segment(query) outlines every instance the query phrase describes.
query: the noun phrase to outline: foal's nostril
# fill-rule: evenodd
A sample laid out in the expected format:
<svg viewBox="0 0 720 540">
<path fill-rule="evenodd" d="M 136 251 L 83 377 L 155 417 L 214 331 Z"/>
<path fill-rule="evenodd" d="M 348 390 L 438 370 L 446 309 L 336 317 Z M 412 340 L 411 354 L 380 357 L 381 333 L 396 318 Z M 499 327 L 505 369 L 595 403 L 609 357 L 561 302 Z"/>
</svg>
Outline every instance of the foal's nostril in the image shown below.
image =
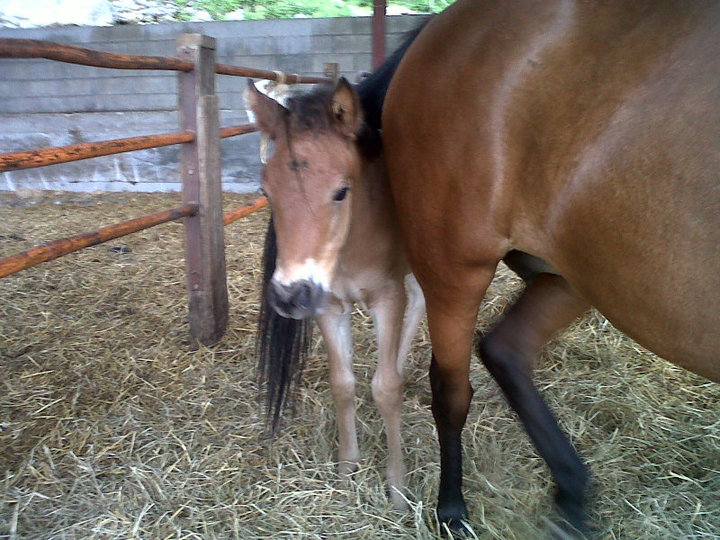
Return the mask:
<svg viewBox="0 0 720 540">
<path fill-rule="evenodd" d="M 312 316 L 320 306 L 325 297 L 321 288 L 317 285 L 307 280 L 304 280 L 286 285 L 273 281 L 267 292 L 269 304 L 282 316 L 289 318 L 303 319 Z"/>
<path fill-rule="evenodd" d="M 312 300 L 313 290 L 312 286 L 308 283 L 302 283 L 298 288 L 295 294 L 294 301 L 295 306 L 299 308 L 304 310 L 310 307 Z"/>
</svg>

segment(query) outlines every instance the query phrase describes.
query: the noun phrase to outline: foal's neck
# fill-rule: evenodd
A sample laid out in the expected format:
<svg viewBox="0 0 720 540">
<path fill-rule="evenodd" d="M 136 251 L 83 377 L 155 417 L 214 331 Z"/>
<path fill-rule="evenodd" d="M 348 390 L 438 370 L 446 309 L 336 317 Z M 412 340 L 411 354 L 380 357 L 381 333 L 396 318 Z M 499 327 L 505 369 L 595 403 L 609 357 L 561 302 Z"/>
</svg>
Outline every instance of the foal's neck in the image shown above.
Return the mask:
<svg viewBox="0 0 720 540">
<path fill-rule="evenodd" d="M 350 229 L 343 250 L 347 254 L 354 253 L 365 258 L 378 260 L 377 264 L 394 264 L 402 252 L 400 241 L 399 229 L 390 188 L 383 152 L 373 158 L 360 158 L 360 172 L 352 187 L 353 197 Z"/>
</svg>

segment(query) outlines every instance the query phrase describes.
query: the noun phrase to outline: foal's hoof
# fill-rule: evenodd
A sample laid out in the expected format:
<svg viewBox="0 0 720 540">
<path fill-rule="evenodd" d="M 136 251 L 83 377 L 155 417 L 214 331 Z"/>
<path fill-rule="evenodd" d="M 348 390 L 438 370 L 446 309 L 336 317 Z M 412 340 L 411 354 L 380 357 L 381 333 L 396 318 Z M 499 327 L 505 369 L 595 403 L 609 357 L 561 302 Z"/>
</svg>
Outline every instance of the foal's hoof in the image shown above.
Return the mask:
<svg viewBox="0 0 720 540">
<path fill-rule="evenodd" d="M 406 498 L 396 487 L 390 486 L 388 488 L 388 495 L 393 505 L 393 510 L 400 512 L 407 512 L 410 508 L 410 507 Z"/>
<path fill-rule="evenodd" d="M 337 471 L 339 475 L 344 482 L 349 482 L 350 478 L 354 473 L 358 471 L 359 466 L 358 462 L 354 461 L 340 461 L 337 466 Z"/>
</svg>

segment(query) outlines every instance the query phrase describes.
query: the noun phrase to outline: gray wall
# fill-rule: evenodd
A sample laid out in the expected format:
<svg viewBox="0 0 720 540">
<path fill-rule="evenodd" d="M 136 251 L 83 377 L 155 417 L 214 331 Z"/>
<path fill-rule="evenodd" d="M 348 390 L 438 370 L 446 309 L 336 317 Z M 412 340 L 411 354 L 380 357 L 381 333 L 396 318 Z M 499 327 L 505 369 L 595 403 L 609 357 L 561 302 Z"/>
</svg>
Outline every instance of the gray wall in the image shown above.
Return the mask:
<svg viewBox="0 0 720 540">
<path fill-rule="evenodd" d="M 0 59 L 0 153 L 141 135 L 178 131 L 176 72 L 105 69 L 54 62 L 42 59 Z M 310 75 L 322 75 L 323 63 L 338 62 L 342 74 L 353 80 L 359 71 L 371 69 L 371 19 L 363 18 L 304 19 L 162 24 L 106 27 L 65 27 L 30 29 L 0 28 L 0 37 L 48 40 L 98 50 L 128 54 L 175 56 L 176 35 L 187 32 L 201 33 L 217 38 L 217 62 Z M 20 171 L 0 173 L 0 190 L 49 189 L 76 191 L 179 191 L 178 147 L 168 147 Z M 244 192 L 256 189 L 259 175 L 258 134 L 230 138 L 223 141 L 223 186 L 226 191 Z M 217 76 L 216 85 L 221 107 L 221 126 L 247 122 L 242 96 L 245 80 L 237 77 Z M 405 32 L 418 25 L 423 16 L 388 17 L 388 52 L 396 47 Z"/>
</svg>

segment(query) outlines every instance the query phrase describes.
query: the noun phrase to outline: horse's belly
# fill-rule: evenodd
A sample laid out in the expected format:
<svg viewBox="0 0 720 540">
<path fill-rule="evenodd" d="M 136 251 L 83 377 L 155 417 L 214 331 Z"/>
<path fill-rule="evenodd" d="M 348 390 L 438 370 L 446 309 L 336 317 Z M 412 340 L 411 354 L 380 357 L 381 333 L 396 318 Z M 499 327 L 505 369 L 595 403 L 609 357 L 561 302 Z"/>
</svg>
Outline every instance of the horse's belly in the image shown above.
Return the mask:
<svg viewBox="0 0 720 540">
<path fill-rule="evenodd" d="M 629 169 L 615 166 L 617 177 L 607 174 L 590 178 L 584 193 L 563 201 L 564 208 L 555 208 L 542 237 L 545 243 L 539 248 L 554 267 L 617 327 L 657 354 L 684 367 L 716 380 L 720 380 L 720 191 L 703 182 L 689 184 L 667 176 L 658 168 L 644 172 L 640 163 Z"/>
</svg>

